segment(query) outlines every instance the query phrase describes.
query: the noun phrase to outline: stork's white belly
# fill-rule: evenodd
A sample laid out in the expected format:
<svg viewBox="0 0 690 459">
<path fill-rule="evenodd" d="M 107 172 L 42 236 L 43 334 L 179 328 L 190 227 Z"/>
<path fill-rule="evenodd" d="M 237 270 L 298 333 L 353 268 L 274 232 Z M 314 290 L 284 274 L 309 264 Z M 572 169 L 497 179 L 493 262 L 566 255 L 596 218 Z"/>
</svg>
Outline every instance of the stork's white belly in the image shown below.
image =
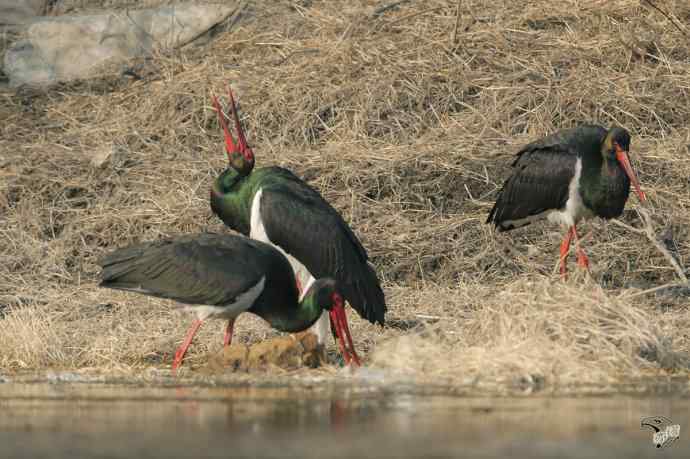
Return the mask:
<svg viewBox="0 0 690 459">
<path fill-rule="evenodd" d="M 299 283 L 301 288 L 300 297 L 300 301 L 311 286 L 315 279 L 304 265 L 291 255 L 287 253 L 279 246 L 273 243 L 269 238 L 266 232 L 261 216 L 260 208 L 261 204 L 262 191 L 260 188 L 253 197 L 250 215 L 250 238 L 262 241 L 271 245 L 280 251 L 288 260 L 293 270 L 296 279 Z M 327 311 L 324 311 L 322 315 L 310 329 L 317 335 L 318 342 L 323 344 L 330 328 L 330 322 Z"/>
<path fill-rule="evenodd" d="M 570 227 L 576 224 L 583 218 L 588 218 L 592 216 L 591 212 L 584 204 L 580 191 L 580 182 L 582 170 L 582 160 L 578 157 L 575 167 L 575 173 L 569 184 L 568 193 L 568 197 L 564 209 L 551 211 L 546 215 L 549 221 Z"/>
<path fill-rule="evenodd" d="M 183 310 L 194 312 L 199 320 L 203 321 L 208 318 L 232 319 L 249 309 L 264 290 L 265 282 L 265 275 L 252 287 L 245 292 L 237 296 L 234 302 L 230 304 L 222 306 L 204 305 L 193 305 L 183 306 Z"/>
<path fill-rule="evenodd" d="M 593 216 L 592 212 L 584 205 L 580 191 L 580 181 L 582 170 L 582 160 L 578 158 L 575 167 L 575 172 L 568 186 L 568 196 L 565 205 L 562 209 L 550 209 L 538 214 L 528 216 L 524 218 L 511 220 L 506 220 L 501 224 L 507 227 L 511 226 L 518 228 L 544 218 L 553 223 L 560 224 L 567 227 L 570 227 L 578 223 L 582 218 L 589 218 Z"/>
</svg>

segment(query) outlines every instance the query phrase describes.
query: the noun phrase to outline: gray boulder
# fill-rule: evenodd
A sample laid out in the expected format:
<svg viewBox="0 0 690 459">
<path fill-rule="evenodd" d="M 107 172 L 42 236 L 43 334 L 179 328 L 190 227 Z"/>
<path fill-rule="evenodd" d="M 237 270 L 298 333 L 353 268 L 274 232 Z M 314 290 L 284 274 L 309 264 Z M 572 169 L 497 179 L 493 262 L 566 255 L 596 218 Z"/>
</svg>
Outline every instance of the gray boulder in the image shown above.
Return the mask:
<svg viewBox="0 0 690 459">
<path fill-rule="evenodd" d="M 160 8 L 111 12 L 95 15 L 48 17 L 37 19 L 27 27 L 25 38 L 15 42 L 7 49 L 4 59 L 4 72 L 9 78 L 10 87 L 16 87 L 24 84 L 45 86 L 60 81 L 65 81 L 92 76 L 108 64 L 122 64 L 134 58 L 149 55 L 155 51 L 181 47 L 194 41 L 214 26 L 224 21 L 241 9 L 240 2 L 226 2 L 222 4 L 180 4 L 164 6 Z"/>
<path fill-rule="evenodd" d="M 42 16 L 45 12 L 48 2 L 47 0 L 0 0 L 0 26 L 16 26 L 28 23 L 37 16 Z"/>
</svg>

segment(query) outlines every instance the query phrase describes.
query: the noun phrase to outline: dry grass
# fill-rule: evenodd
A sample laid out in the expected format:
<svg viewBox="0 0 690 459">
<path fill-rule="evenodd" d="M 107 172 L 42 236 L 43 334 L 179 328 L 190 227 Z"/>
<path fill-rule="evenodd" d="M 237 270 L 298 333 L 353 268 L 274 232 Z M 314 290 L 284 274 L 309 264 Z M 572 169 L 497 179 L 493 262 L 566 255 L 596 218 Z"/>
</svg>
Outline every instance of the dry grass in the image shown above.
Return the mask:
<svg viewBox="0 0 690 459">
<path fill-rule="evenodd" d="M 321 190 L 357 230 L 382 276 L 389 301 L 391 327 L 381 330 L 353 317 L 355 339 L 374 364 L 413 371 L 419 377 L 512 382 L 528 379 L 557 383 L 602 382 L 666 368 L 686 369 L 690 324 L 687 290 L 666 290 L 630 297 L 636 292 L 675 281 L 675 272 L 646 238 L 612 223 L 592 222 L 582 227 L 593 266 L 593 281 L 576 278 L 563 285 L 553 274 L 561 231 L 547 224 L 496 236 L 484 221 L 516 148 L 540 135 L 584 121 L 623 125 L 633 133 L 633 159 L 649 201 L 653 220 L 682 263 L 690 254 L 690 181 L 690 41 L 664 17 L 635 0 L 498 2 L 463 0 L 457 22 L 455 1 L 407 2 L 376 15 L 383 2 L 278 1 L 253 3 L 239 25 L 203 48 L 162 55 L 135 68 L 142 80 L 109 76 L 60 86 L 44 93 L 28 90 L 0 94 L 0 177 L 0 309 L 0 370 L 64 367 L 140 368 L 169 362 L 189 320 L 167 302 L 95 288 L 96 258 L 108 249 L 177 232 L 225 231 L 207 205 L 209 183 L 225 164 L 220 135 L 208 97 L 229 82 L 237 89 L 248 134 L 260 165 L 279 164 L 290 168 Z M 221 345 L 221 323 L 208 323 L 189 356 L 199 364 Z M 239 340 L 258 340 L 273 333 L 255 318 L 243 317 L 238 324 Z M 682 0 L 666 0 L 662 6 L 690 31 L 690 6 Z M 91 165 L 92 156 L 116 148 L 120 158 L 100 168 Z M 637 228 L 636 198 L 632 197 L 622 220 Z M 442 317 L 442 322 L 423 327 L 427 316 Z"/>
</svg>

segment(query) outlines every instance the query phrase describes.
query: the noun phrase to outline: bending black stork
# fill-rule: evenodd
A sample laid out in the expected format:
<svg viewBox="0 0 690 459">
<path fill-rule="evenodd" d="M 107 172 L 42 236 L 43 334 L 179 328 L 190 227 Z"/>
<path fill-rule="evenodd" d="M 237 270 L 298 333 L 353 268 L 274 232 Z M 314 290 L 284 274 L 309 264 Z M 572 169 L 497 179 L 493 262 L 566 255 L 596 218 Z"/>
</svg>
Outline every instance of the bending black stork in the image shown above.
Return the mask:
<svg viewBox="0 0 690 459">
<path fill-rule="evenodd" d="M 560 248 L 560 273 L 566 275 L 566 260 L 573 238 L 577 245 L 578 265 L 589 268 L 588 258 L 579 244 L 576 226 L 579 221 L 597 216 L 608 220 L 621 215 L 628 197 L 631 181 L 641 202 L 646 200 L 629 160 L 630 135 L 624 128 L 614 127 L 609 130 L 597 125 L 582 125 L 575 128 L 561 130 L 527 145 L 520 150 L 513 164 L 514 171 L 505 182 L 485 223 L 493 223 L 499 231 L 507 231 L 527 225 L 540 218 L 569 227 Z"/>
<path fill-rule="evenodd" d="M 327 277 L 335 279 L 345 298 L 363 319 L 383 325 L 386 309 L 385 298 L 375 271 L 369 262 L 367 253 L 355 234 L 342 217 L 318 192 L 288 170 L 280 167 L 266 167 L 254 169 L 254 153 L 248 145 L 238 117 L 232 91 L 228 89 L 232 114 L 238 138 L 236 143 L 229 130 L 217 98 L 212 98 L 224 134 L 229 167 L 213 182 L 210 199 L 211 209 L 229 227 L 252 238 L 271 244 L 286 254 L 294 270 L 303 293 L 316 278 Z M 314 328 L 321 344 L 325 341 L 330 322 L 325 312 Z"/>
<path fill-rule="evenodd" d="M 224 345 L 230 345 L 234 321 L 239 314 L 248 311 L 261 317 L 277 330 L 294 333 L 307 329 L 326 311 L 330 314 L 345 362 L 359 364 L 359 358 L 355 352 L 345 314 L 343 297 L 335 279 L 323 278 L 315 281 L 300 301 L 292 269 L 287 259 L 276 249 L 265 243 L 234 235 L 197 234 L 138 244 L 116 250 L 97 262 L 102 268 L 100 286 L 175 300 L 188 305 L 185 309 L 194 311 L 197 317 L 175 355 L 172 369 L 177 369 L 202 322 L 208 318 L 228 319 Z"/>
</svg>

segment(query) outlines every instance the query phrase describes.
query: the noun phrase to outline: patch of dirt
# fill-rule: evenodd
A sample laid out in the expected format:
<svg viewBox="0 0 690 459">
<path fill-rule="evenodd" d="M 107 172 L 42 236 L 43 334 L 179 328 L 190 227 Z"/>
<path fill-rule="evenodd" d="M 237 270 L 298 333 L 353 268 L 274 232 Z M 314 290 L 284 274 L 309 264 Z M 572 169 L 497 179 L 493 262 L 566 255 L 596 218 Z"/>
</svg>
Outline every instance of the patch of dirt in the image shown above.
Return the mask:
<svg viewBox="0 0 690 459">
<path fill-rule="evenodd" d="M 200 371 L 205 374 L 220 374 L 228 372 L 248 372 L 273 370 L 277 368 L 288 370 L 295 370 L 303 367 L 316 368 L 326 362 L 325 348 L 319 345 L 316 335 L 308 332 L 303 332 L 299 334 L 272 338 L 249 345 L 239 344 L 234 344 L 225 348 L 221 352 L 211 356 L 207 366 Z"/>
</svg>

